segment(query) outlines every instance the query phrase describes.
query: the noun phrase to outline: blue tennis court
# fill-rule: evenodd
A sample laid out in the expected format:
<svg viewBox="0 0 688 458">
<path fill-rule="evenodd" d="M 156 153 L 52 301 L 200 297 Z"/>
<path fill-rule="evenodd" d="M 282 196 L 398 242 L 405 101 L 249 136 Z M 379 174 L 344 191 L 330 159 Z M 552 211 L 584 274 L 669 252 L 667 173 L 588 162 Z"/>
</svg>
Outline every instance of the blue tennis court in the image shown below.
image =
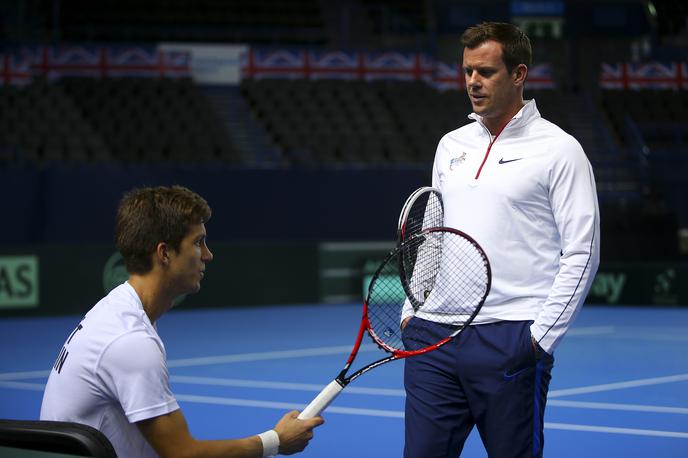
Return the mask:
<svg viewBox="0 0 688 458">
<path fill-rule="evenodd" d="M 688 308 L 613 307 L 585 306 L 557 353 L 546 416 L 545 456 L 565 458 L 603 456 L 679 458 L 688 456 Z M 198 438 L 223 438 L 251 435 L 272 427 L 286 409 L 301 409 L 338 373 L 354 342 L 361 311 L 359 304 L 319 305 L 171 311 L 157 325 L 166 347 L 173 387 L 193 431 Z M 317 430 L 315 438 L 301 457 L 398 457 L 402 455 L 404 394 L 402 380 L 403 363 L 395 362 L 371 371 L 350 385 L 325 413 L 326 424 Z M 39 412 L 44 382 L 63 341 L 80 319 L 76 317 L 0 319 L 0 418 L 37 419 Z M 464 450 L 463 457 L 486 457 L 475 430 Z M 376 358 L 381 352 L 371 343 L 361 349 L 359 360 Z"/>
</svg>

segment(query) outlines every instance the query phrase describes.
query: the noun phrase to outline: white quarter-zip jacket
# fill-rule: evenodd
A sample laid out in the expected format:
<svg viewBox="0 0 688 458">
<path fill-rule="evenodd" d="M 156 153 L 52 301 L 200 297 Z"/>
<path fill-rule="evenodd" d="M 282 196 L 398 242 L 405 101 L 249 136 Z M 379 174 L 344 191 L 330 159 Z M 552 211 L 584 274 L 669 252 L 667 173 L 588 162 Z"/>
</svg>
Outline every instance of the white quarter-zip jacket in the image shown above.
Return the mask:
<svg viewBox="0 0 688 458">
<path fill-rule="evenodd" d="M 599 211 L 594 178 L 591 166 L 580 144 L 571 136 L 557 126 L 541 117 L 534 100 L 529 100 L 494 139 L 479 116 L 474 113 L 468 117 L 476 121 L 446 134 L 439 142 L 433 168 L 433 185 L 442 192 L 445 212 L 445 225 L 462 230 L 476 240 L 484 250 L 490 262 L 492 274 L 491 290 L 480 312 L 474 320 L 475 325 L 501 321 L 534 320 L 530 330 L 545 351 L 552 353 L 568 329 L 585 299 L 599 264 Z M 439 310 L 452 301 L 451 291 L 433 291 L 426 304 L 414 315 L 432 321 L 446 321 L 446 317 L 433 316 L 433 309 Z M 414 314 L 408 305 L 402 313 L 402 319 Z"/>
</svg>

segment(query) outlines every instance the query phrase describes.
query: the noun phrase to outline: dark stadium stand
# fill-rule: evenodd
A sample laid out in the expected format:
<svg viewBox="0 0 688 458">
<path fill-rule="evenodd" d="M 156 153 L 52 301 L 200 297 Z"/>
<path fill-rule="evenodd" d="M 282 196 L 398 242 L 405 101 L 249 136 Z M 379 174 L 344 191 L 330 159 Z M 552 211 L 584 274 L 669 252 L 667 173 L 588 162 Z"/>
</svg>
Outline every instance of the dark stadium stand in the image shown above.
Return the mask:
<svg viewBox="0 0 688 458">
<path fill-rule="evenodd" d="M 242 91 L 268 134 L 283 153 L 287 163 L 294 165 L 344 165 L 349 164 L 402 165 L 424 167 L 431 162 L 439 139 L 446 133 L 469 122 L 467 116 L 471 111 L 470 105 L 463 91 L 440 91 L 421 81 L 411 82 L 400 81 L 276 80 L 243 80 Z M 597 132 L 582 132 L 591 138 L 586 143 L 575 129 L 578 118 L 592 118 L 590 111 L 576 112 L 574 103 L 564 103 L 566 96 L 557 90 L 529 90 L 527 96 L 535 99 L 543 116 L 579 138 L 595 167 L 598 181 L 598 189 L 602 197 L 639 199 L 642 185 L 638 170 L 637 160 L 616 149 L 610 151 L 604 147 L 605 143 L 597 138 Z"/>
<path fill-rule="evenodd" d="M 0 87 L 0 142 L 5 160 L 24 161 L 39 163 L 70 160 L 79 162 L 107 160 L 109 156 L 108 147 L 94 131 L 74 101 L 56 86 L 40 80 L 36 80 L 28 86 L 19 88 L 7 85 Z"/>
<path fill-rule="evenodd" d="M 601 94 L 601 105 L 613 128 L 615 134 L 621 143 L 625 145 L 629 142 L 628 136 L 629 122 L 638 130 L 647 146 L 652 149 L 660 150 L 684 148 L 688 145 L 688 92 L 672 90 L 628 90 L 624 91 L 606 91 Z"/>
<path fill-rule="evenodd" d="M 0 86 L 0 145 L 6 158 L 40 164 L 63 161 L 72 162 L 209 162 L 237 163 L 238 157 L 228 132 L 205 96 L 190 79 L 122 78 L 65 78 L 53 83 L 38 80 L 23 88 Z"/>
<path fill-rule="evenodd" d="M 308 158 L 316 162 L 373 162 L 385 160 L 395 163 L 427 164 L 432 159 L 438 141 L 444 134 L 469 122 L 467 115 L 472 111 L 465 93 L 456 90 L 440 91 L 421 81 L 350 81 L 328 80 L 243 80 L 242 91 L 274 140 L 298 163 L 298 152 L 309 151 Z M 570 131 L 560 99 L 561 94 L 549 89 L 529 92 L 549 119 Z M 356 138 L 358 144 L 363 144 L 363 151 L 352 151 L 344 146 L 347 140 L 339 139 L 332 144 L 326 139 L 312 142 L 312 136 Z"/>
<path fill-rule="evenodd" d="M 688 109 L 688 92 L 671 90 L 621 90 L 621 91 L 603 91 L 600 101 L 602 109 L 608 119 L 613 131 L 622 147 L 634 154 L 642 163 L 642 167 L 649 189 L 661 196 L 675 211 L 683 225 L 688 221 L 688 185 L 686 181 L 688 174 Z"/>
<path fill-rule="evenodd" d="M 431 159 L 438 140 L 447 130 L 440 124 L 456 124 L 452 117 L 432 115 L 432 106 L 439 96 L 438 92 L 421 82 L 380 81 L 376 82 L 324 80 L 313 81 L 299 80 L 243 80 L 242 91 L 275 143 L 282 148 L 287 159 L 292 163 L 331 164 L 363 163 L 376 164 L 427 164 Z"/>
<path fill-rule="evenodd" d="M 24 85 L 0 85 L 0 167 L 36 167 L 41 170 L 54 164 L 81 165 L 200 165 L 212 170 L 215 164 L 249 170 L 264 168 L 288 173 L 304 171 L 399 170 L 427 173 L 439 138 L 449 131 L 466 123 L 470 107 L 463 90 L 440 90 L 425 81 L 243 78 L 237 87 L 203 86 L 189 78 L 69 77 L 45 79 L 39 76 Z M 634 230 L 649 232 L 659 227 L 668 234 L 688 226 L 688 90 L 604 89 L 600 86 L 601 62 L 685 61 L 688 32 L 685 5 L 667 0 L 654 0 L 655 14 L 644 1 L 565 2 L 563 36 L 534 37 L 535 60 L 550 63 L 555 88 L 532 89 L 526 85 L 526 98 L 535 98 L 542 115 L 578 138 L 594 167 L 608 241 L 621 240 Z M 16 9 L 0 4 L 0 33 L 6 49 L 33 42 L 122 44 L 171 42 L 236 44 L 299 49 L 379 51 L 393 49 L 426 53 L 436 59 L 455 61 L 459 54 L 457 38 L 465 26 L 483 20 L 511 20 L 512 1 L 500 0 L 433 1 L 353 0 L 330 2 L 319 0 L 275 0 L 199 1 L 119 0 L 54 2 L 38 0 Z M 519 18 L 534 36 L 553 28 Z M 674 241 L 669 235 L 662 237 L 670 247 Z"/>
</svg>

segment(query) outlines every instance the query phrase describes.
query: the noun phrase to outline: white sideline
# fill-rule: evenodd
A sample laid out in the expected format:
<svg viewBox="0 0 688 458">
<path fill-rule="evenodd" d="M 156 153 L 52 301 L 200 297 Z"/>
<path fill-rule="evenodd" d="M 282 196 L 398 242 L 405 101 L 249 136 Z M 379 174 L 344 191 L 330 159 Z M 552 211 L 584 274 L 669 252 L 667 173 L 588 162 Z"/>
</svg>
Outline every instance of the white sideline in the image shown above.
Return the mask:
<svg viewBox="0 0 688 458">
<path fill-rule="evenodd" d="M 348 355 L 352 349 L 352 345 L 346 346 L 336 346 L 289 350 L 222 355 L 215 356 L 168 360 L 167 367 L 183 367 L 245 362 L 275 360 L 341 354 Z M 360 346 L 359 353 L 374 350 L 377 348 L 373 343 Z"/>
<path fill-rule="evenodd" d="M 688 381 L 688 374 L 678 374 L 676 375 L 641 379 L 629 381 L 595 385 L 584 387 L 565 389 L 554 390 L 549 392 L 548 399 L 552 398 L 582 394 L 608 391 L 660 384 L 677 382 Z"/>
<path fill-rule="evenodd" d="M 688 433 L 682 432 L 613 427 L 544 422 L 545 429 L 592 432 L 612 434 L 634 435 L 688 439 Z M 300 410 L 304 408 L 304 404 L 263 401 L 191 395 L 180 395 L 176 397 L 182 401 L 218 405 L 229 405 L 246 407 L 291 410 Z M 351 408 L 330 406 L 326 412 L 331 413 L 351 415 L 393 418 L 404 418 L 404 411 Z"/>
</svg>

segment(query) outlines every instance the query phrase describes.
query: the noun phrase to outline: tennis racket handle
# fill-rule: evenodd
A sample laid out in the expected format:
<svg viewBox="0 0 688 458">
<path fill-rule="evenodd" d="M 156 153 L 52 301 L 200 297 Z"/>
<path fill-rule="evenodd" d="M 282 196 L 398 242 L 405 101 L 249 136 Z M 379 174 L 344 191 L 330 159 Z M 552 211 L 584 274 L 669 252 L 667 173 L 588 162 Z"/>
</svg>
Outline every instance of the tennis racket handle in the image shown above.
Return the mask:
<svg viewBox="0 0 688 458">
<path fill-rule="evenodd" d="M 309 419 L 317 416 L 328 407 L 331 402 L 337 397 L 344 387 L 334 380 L 328 384 L 298 416 L 298 419 Z"/>
</svg>

